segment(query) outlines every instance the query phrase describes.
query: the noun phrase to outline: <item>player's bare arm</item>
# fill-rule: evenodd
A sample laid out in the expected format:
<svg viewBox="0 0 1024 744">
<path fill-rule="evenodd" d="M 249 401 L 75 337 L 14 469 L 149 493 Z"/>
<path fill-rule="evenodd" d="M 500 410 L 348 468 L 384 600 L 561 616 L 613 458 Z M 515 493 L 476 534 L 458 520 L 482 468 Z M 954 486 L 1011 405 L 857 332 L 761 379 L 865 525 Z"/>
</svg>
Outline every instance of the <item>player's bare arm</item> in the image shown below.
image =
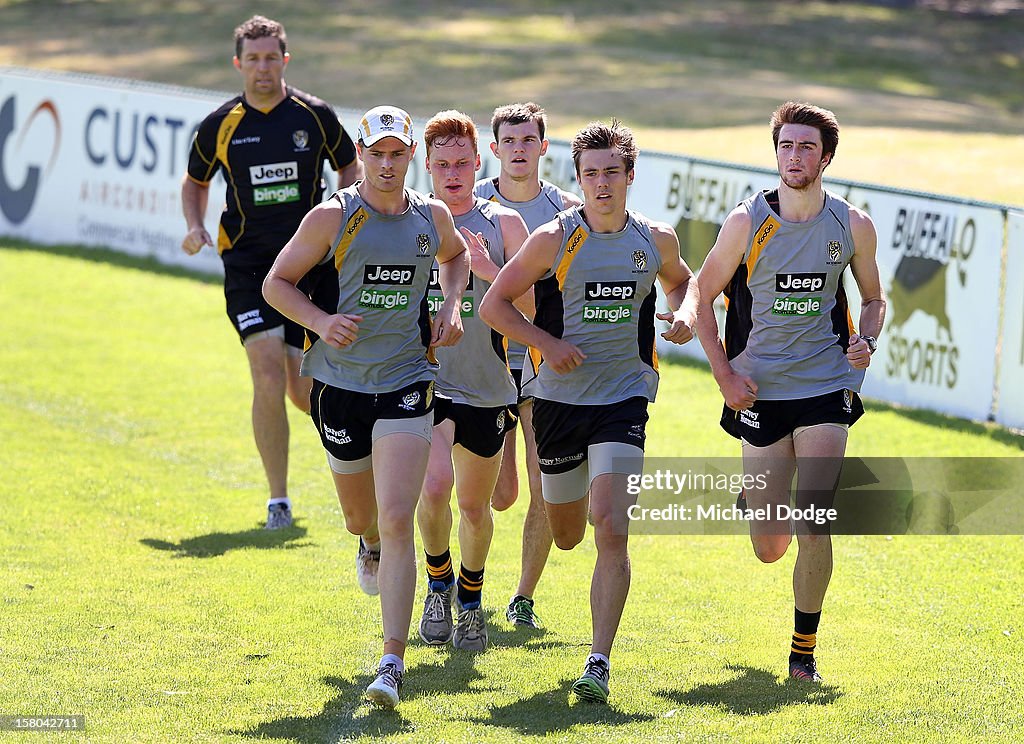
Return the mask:
<svg viewBox="0 0 1024 744">
<path fill-rule="evenodd" d="M 444 298 L 443 304 L 435 317 L 432 330 L 431 346 L 452 346 L 460 340 L 463 334 L 461 315 L 461 305 L 464 292 L 469 280 L 470 270 L 470 255 L 465 242 L 460 233 L 455 229 L 454 220 L 448 208 L 440 200 L 431 200 L 431 205 L 441 242 L 436 257 L 439 269 L 438 278 Z"/>
<path fill-rule="evenodd" d="M 563 209 L 571 209 L 571 208 L 583 205 L 583 200 L 574 194 L 563 191 L 562 195 Z"/>
<path fill-rule="evenodd" d="M 341 349 L 356 340 L 361 316 L 350 314 L 329 314 L 314 305 L 307 295 L 296 287 L 301 278 L 324 258 L 343 223 L 343 208 L 337 200 L 332 199 L 317 206 L 306 215 L 297 231 L 281 251 L 263 284 L 263 293 L 267 301 L 287 317 L 313 331 L 330 346 Z"/>
<path fill-rule="evenodd" d="M 504 243 L 503 247 L 504 263 L 508 263 L 519 251 L 529 234 L 526 224 L 518 213 L 511 209 L 502 207 L 495 208 Z M 500 269 L 491 258 L 481 233 L 474 233 L 463 226 L 461 231 L 465 238 L 470 251 L 472 272 L 481 279 L 492 284 Z M 514 305 L 529 319 L 533 318 L 535 308 L 532 286 L 528 291 L 514 301 Z"/>
<path fill-rule="evenodd" d="M 737 374 L 731 367 L 722 342 L 712 303 L 722 292 L 732 278 L 742 259 L 751 228 L 750 217 L 741 207 L 733 210 L 724 222 L 714 246 L 706 259 L 698 275 L 698 309 L 696 325 L 698 337 L 707 356 L 715 379 L 719 386 L 726 404 L 732 410 L 746 410 L 756 402 L 757 384 L 748 376 Z"/>
<path fill-rule="evenodd" d="M 680 256 L 678 237 L 673 229 L 666 223 L 652 223 L 651 228 L 655 243 L 660 255 L 661 265 L 658 276 L 665 293 L 670 312 L 656 314 L 657 318 L 670 323 L 670 328 L 661 334 L 666 340 L 678 344 L 684 344 L 692 340 L 695 331 L 699 297 L 698 284 L 692 272 Z"/>
<path fill-rule="evenodd" d="M 886 308 L 886 302 L 879 275 L 876 257 L 877 235 L 871 218 L 860 209 L 851 208 L 850 213 L 851 230 L 854 244 L 854 253 L 850 266 L 862 298 L 861 309 L 858 327 L 860 332 L 851 336 L 846 358 L 854 369 L 866 369 L 870 364 L 872 352 L 867 341 L 862 337 L 867 336 L 877 339 L 883 325 Z"/>
<path fill-rule="evenodd" d="M 200 251 L 204 245 L 213 245 L 211 237 L 205 228 L 204 223 L 209 194 L 209 183 L 201 183 L 186 175 L 183 179 L 181 194 L 182 207 L 188 231 L 182 243 L 182 250 L 189 255 L 194 255 Z"/>
<path fill-rule="evenodd" d="M 347 165 L 337 171 L 338 187 L 339 189 L 348 187 L 363 177 L 362 162 L 357 156 Z"/>
<path fill-rule="evenodd" d="M 555 337 L 530 323 L 514 305 L 514 301 L 531 289 L 552 267 L 563 238 L 563 230 L 556 220 L 541 226 L 529 236 L 519 251 L 501 270 L 481 303 L 480 316 L 488 325 L 509 338 L 540 350 L 546 363 L 558 374 L 564 374 L 578 367 L 587 356 L 578 347 Z"/>
</svg>

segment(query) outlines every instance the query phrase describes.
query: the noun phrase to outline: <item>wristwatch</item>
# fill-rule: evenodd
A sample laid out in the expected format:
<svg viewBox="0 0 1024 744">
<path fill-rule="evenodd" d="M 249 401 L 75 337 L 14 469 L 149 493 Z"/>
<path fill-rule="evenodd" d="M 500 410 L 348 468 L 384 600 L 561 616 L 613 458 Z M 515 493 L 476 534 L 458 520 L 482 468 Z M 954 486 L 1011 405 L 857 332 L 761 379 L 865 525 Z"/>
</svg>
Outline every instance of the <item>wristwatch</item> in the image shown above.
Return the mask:
<svg viewBox="0 0 1024 744">
<path fill-rule="evenodd" d="M 877 339 L 872 336 L 862 335 L 860 338 L 866 342 L 868 346 L 870 354 L 874 354 L 877 348 Z"/>
</svg>

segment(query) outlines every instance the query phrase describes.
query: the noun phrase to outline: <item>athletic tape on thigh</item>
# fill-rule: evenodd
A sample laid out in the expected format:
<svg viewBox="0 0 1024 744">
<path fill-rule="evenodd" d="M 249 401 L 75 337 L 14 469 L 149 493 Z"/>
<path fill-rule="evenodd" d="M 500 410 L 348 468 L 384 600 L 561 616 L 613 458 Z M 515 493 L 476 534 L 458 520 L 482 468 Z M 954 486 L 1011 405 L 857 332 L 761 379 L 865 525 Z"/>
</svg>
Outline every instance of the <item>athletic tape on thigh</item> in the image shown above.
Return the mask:
<svg viewBox="0 0 1024 744">
<path fill-rule="evenodd" d="M 411 418 L 391 419 L 379 419 L 374 423 L 371 440 L 374 444 L 381 437 L 397 433 L 407 433 L 419 436 L 430 443 L 432 438 L 433 421 L 434 415 L 432 411 L 424 416 Z"/>
<path fill-rule="evenodd" d="M 283 324 L 272 328 L 261 331 L 259 331 L 248 336 L 243 340 L 243 345 L 247 345 L 253 342 L 266 338 L 275 337 L 284 339 L 285 335 L 285 330 Z"/>
<path fill-rule="evenodd" d="M 849 430 L 849 424 L 830 422 L 824 422 L 822 423 L 796 427 L 793 432 L 792 435 L 794 439 L 799 435 L 805 432 L 805 431 L 819 427 L 833 427 L 841 429 L 845 431 Z"/>
<path fill-rule="evenodd" d="M 553 474 L 541 473 L 543 500 L 549 503 L 556 504 L 571 503 L 583 498 L 586 494 L 589 488 L 590 481 L 588 464 L 584 461 L 575 468 L 565 473 Z"/>
<path fill-rule="evenodd" d="M 643 473 L 643 461 L 644 453 L 642 449 L 633 445 L 617 442 L 603 442 L 588 446 L 588 457 L 591 482 L 598 476 L 610 473 L 626 474 Z"/>
<path fill-rule="evenodd" d="M 357 460 L 351 461 L 347 461 L 341 460 L 333 456 L 330 452 L 326 452 L 329 465 L 333 472 L 344 475 L 360 473 L 370 469 L 372 465 L 372 456 L 368 455 Z"/>
</svg>

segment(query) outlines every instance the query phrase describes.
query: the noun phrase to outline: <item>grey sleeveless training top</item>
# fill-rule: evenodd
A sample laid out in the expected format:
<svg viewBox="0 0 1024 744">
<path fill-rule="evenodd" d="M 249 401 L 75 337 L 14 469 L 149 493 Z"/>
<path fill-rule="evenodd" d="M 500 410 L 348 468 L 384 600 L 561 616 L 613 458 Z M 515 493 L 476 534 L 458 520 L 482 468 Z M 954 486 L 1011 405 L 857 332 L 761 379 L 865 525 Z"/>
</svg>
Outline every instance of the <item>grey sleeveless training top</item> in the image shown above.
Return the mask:
<svg viewBox="0 0 1024 744">
<path fill-rule="evenodd" d="M 852 369 L 844 355 L 854 328 L 843 285 L 843 272 L 853 257 L 854 247 L 850 229 L 849 202 L 826 192 L 823 210 L 809 222 L 795 223 L 784 221 L 768 201 L 776 192 L 759 192 L 739 205 L 750 215 L 752 228 L 742 262 L 726 290 L 728 302 L 725 349 L 735 372 L 750 376 L 757 384 L 759 400 L 780 400 L 806 398 L 846 389 L 860 391 L 865 371 Z"/>
<path fill-rule="evenodd" d="M 434 391 L 456 402 L 481 407 L 496 407 L 516 403 L 517 389 L 508 369 L 503 337 L 480 320 L 478 310 L 481 301 L 490 284 L 471 273 L 467 289 L 464 295 L 461 312 L 464 335 L 455 347 L 435 347 L 435 352 L 440 365 Z M 465 227 L 484 236 L 490 258 L 500 268 L 504 263 L 504 242 L 495 203 L 477 197 L 473 210 L 454 218 L 457 228 Z M 435 265 L 430 284 L 429 302 L 431 315 L 435 315 L 443 299 Z"/>
<path fill-rule="evenodd" d="M 529 232 L 550 221 L 565 208 L 563 197 L 564 191 L 549 182 L 541 180 L 539 194 L 527 202 L 514 202 L 506 199 L 498 192 L 498 178 L 478 180 L 474 188 L 474 194 L 482 198 L 499 203 L 517 211 L 523 219 Z M 510 365 L 514 370 L 524 367 L 525 346 L 510 339 L 508 351 Z"/>
<path fill-rule="evenodd" d="M 318 338 L 304 355 L 300 372 L 330 385 L 355 392 L 374 393 L 390 392 L 419 381 L 435 379 L 435 368 L 426 359 L 430 330 L 426 296 L 431 270 L 440 241 L 430 206 L 423 194 L 405 189 L 409 207 L 401 215 L 385 215 L 375 211 L 360 198 L 355 184 L 331 196 L 342 203 L 345 220 L 324 262 L 332 260 L 337 270 L 338 295 L 335 312 L 361 315 L 357 340 L 347 348 L 334 349 Z"/>
<path fill-rule="evenodd" d="M 564 235 L 551 270 L 535 286 L 537 309 L 535 325 L 577 346 L 588 356 L 578 368 L 561 376 L 542 363 L 536 377 L 524 386 L 524 393 L 538 398 L 580 405 L 599 405 L 616 403 L 638 395 L 654 401 L 658 384 L 654 319 L 656 296 L 654 281 L 662 263 L 647 220 L 637 213 L 629 212 L 625 227 L 617 233 L 592 233 L 583 219 L 581 206 L 557 215 Z"/>
</svg>

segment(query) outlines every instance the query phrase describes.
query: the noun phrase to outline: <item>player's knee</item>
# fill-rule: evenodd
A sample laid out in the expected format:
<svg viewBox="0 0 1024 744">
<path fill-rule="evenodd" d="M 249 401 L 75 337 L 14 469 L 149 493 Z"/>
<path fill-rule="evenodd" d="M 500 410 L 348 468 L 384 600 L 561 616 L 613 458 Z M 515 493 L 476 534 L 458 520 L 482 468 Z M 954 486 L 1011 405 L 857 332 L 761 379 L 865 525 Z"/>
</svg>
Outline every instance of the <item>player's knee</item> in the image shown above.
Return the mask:
<svg viewBox="0 0 1024 744">
<path fill-rule="evenodd" d="M 434 510 L 446 506 L 450 501 L 454 483 L 453 478 L 447 475 L 433 475 L 428 472 L 424 479 L 421 491 L 421 502 L 428 510 Z"/>
<path fill-rule="evenodd" d="M 378 513 L 378 529 L 381 535 L 393 541 L 413 540 L 414 516 L 413 511 L 390 509 Z"/>
<path fill-rule="evenodd" d="M 253 365 L 252 374 L 254 396 L 272 396 L 279 399 L 284 396 L 286 389 L 284 370 L 278 366 L 263 364 Z"/>
<path fill-rule="evenodd" d="M 345 523 L 347 531 L 354 535 L 363 535 L 370 528 L 372 521 L 372 517 L 367 514 L 345 514 Z"/>
<path fill-rule="evenodd" d="M 460 518 L 466 521 L 469 525 L 475 529 L 479 529 L 485 526 L 491 519 L 491 513 L 488 503 L 485 501 L 475 500 L 477 501 L 466 503 L 459 501 Z"/>
<path fill-rule="evenodd" d="M 781 538 L 773 536 L 766 538 L 764 537 L 752 538 L 752 544 L 755 555 L 762 563 L 774 563 L 784 556 L 788 548 L 791 539 L 788 536 Z"/>
<path fill-rule="evenodd" d="M 567 551 L 573 549 L 582 542 L 585 532 L 585 524 L 580 528 L 561 526 L 551 526 L 551 531 L 554 544 L 560 549 Z"/>
<path fill-rule="evenodd" d="M 289 399 L 295 407 L 304 413 L 310 414 L 310 399 L 308 386 L 299 386 L 288 386 L 287 393 Z"/>
<path fill-rule="evenodd" d="M 491 504 L 494 509 L 499 512 L 504 511 L 514 505 L 518 498 L 518 489 L 515 484 L 502 483 L 498 482 L 492 495 Z"/>
</svg>

